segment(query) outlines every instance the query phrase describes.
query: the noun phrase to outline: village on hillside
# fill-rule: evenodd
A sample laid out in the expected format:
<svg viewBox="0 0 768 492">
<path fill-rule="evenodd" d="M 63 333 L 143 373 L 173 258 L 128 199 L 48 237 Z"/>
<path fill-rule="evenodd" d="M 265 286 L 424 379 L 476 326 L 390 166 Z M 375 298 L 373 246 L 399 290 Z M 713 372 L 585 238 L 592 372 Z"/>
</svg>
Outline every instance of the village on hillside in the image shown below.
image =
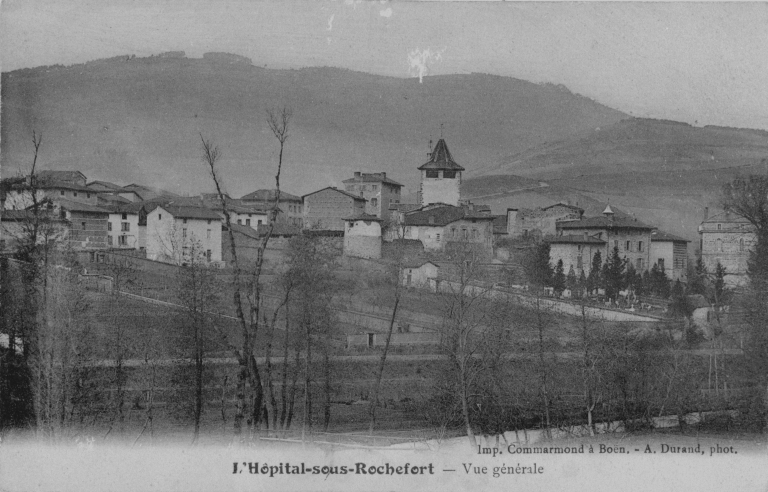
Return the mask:
<svg viewBox="0 0 768 492">
<path fill-rule="evenodd" d="M 702 216 L 699 245 L 639 220 L 607 203 L 601 215 L 587 216 L 579 206 L 561 202 L 493 214 L 489 206 L 466 199 L 462 192 L 462 175 L 470 164 L 455 160 L 444 138 L 437 140 L 424 162 L 414 155 L 411 171 L 421 179 L 416 203 L 405 202 L 400 181 L 384 172 L 355 172 L 339 187 L 325 186 L 301 197 L 268 185 L 235 199 L 222 192 L 181 196 L 141 184 L 122 185 L 89 179 L 78 170 L 42 170 L 2 180 L 2 253 L 5 305 L 0 343 L 16 385 L 4 386 L 4 398 L 17 402 L 4 415 L 4 425 L 21 425 L 29 420 L 30 404 L 22 395 L 26 357 L 48 344 L 73 353 L 42 378 L 75 378 L 57 393 L 36 394 L 35 398 L 58 403 L 66 412 L 35 417 L 49 421 L 53 433 L 69 427 L 142 436 L 155 422 L 173 436 L 194 422 L 194 439 L 207 432 L 219 440 L 234 418 L 235 436 L 245 432 L 288 439 L 314 432 L 369 430 L 370 435 L 424 427 L 459 434 L 502 433 L 512 429 L 579 429 L 588 434 L 633 426 L 668 427 L 668 412 L 680 422 L 717 425 L 749 402 L 751 385 L 738 364 L 745 341 L 743 294 L 757 235 L 751 222 L 731 211 Z M 203 139 L 203 155 L 217 189 L 221 191 L 214 146 Z M 38 316 L 50 316 L 48 324 L 67 324 L 38 339 L 28 335 Z M 747 411 L 737 415 L 751 423 L 755 417 Z"/>
</svg>

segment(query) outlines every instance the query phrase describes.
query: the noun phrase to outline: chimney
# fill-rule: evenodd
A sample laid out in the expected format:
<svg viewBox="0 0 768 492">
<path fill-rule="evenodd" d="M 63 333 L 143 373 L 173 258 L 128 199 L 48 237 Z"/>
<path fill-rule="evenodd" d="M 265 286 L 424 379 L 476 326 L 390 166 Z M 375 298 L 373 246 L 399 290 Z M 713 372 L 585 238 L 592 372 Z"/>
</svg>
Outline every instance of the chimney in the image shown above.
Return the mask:
<svg viewBox="0 0 768 492">
<path fill-rule="evenodd" d="M 361 172 L 354 172 L 354 177 L 356 178 L 360 178 L 361 176 Z"/>
<path fill-rule="evenodd" d="M 380 173 L 382 178 L 386 178 L 386 172 L 382 172 Z"/>
<path fill-rule="evenodd" d="M 704 212 L 704 220 L 706 221 L 709 217 L 709 208 L 707 207 L 705 207 Z"/>
</svg>

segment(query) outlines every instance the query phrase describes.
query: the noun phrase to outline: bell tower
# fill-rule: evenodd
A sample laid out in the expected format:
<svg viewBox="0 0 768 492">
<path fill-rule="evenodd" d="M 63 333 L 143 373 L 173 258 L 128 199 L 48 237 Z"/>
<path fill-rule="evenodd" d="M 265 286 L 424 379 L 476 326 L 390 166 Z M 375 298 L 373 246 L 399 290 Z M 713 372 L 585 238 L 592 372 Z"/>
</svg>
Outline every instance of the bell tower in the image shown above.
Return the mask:
<svg viewBox="0 0 768 492">
<path fill-rule="evenodd" d="M 431 203 L 443 203 L 455 206 L 459 206 L 460 196 L 461 174 L 465 169 L 453 160 L 445 141 L 442 137 L 437 143 L 431 153 L 429 161 L 418 167 L 421 173 L 420 194 L 422 207 Z"/>
</svg>

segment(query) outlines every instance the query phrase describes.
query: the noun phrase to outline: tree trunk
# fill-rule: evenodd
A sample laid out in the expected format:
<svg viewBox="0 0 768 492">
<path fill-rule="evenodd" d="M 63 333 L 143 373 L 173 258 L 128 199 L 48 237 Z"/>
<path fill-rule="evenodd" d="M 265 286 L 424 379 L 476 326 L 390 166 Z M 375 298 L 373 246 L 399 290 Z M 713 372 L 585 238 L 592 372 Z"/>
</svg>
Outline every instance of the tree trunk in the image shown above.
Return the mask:
<svg viewBox="0 0 768 492">
<path fill-rule="evenodd" d="M 396 294 L 395 303 L 392 312 L 384 348 L 379 363 L 372 397 L 370 398 L 369 415 L 370 419 L 369 428 L 369 433 L 373 434 L 375 426 L 376 416 L 376 409 L 378 404 L 378 400 L 381 382 L 392 335 L 400 298 L 400 296 Z"/>
</svg>

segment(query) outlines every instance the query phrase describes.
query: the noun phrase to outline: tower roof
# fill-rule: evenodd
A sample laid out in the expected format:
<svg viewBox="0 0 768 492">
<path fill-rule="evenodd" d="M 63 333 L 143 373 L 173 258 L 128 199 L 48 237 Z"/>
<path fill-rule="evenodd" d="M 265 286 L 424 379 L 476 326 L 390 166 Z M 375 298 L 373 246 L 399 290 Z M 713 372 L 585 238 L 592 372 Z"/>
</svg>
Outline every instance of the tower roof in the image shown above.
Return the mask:
<svg viewBox="0 0 768 492">
<path fill-rule="evenodd" d="M 613 215 L 614 213 L 610 206 L 611 205 L 607 205 L 603 212 L 604 215 Z"/>
<path fill-rule="evenodd" d="M 420 170 L 434 169 L 462 171 L 465 169 L 454 161 L 444 139 L 440 138 L 435 146 L 430 156 L 430 160 L 417 168 Z"/>
</svg>

